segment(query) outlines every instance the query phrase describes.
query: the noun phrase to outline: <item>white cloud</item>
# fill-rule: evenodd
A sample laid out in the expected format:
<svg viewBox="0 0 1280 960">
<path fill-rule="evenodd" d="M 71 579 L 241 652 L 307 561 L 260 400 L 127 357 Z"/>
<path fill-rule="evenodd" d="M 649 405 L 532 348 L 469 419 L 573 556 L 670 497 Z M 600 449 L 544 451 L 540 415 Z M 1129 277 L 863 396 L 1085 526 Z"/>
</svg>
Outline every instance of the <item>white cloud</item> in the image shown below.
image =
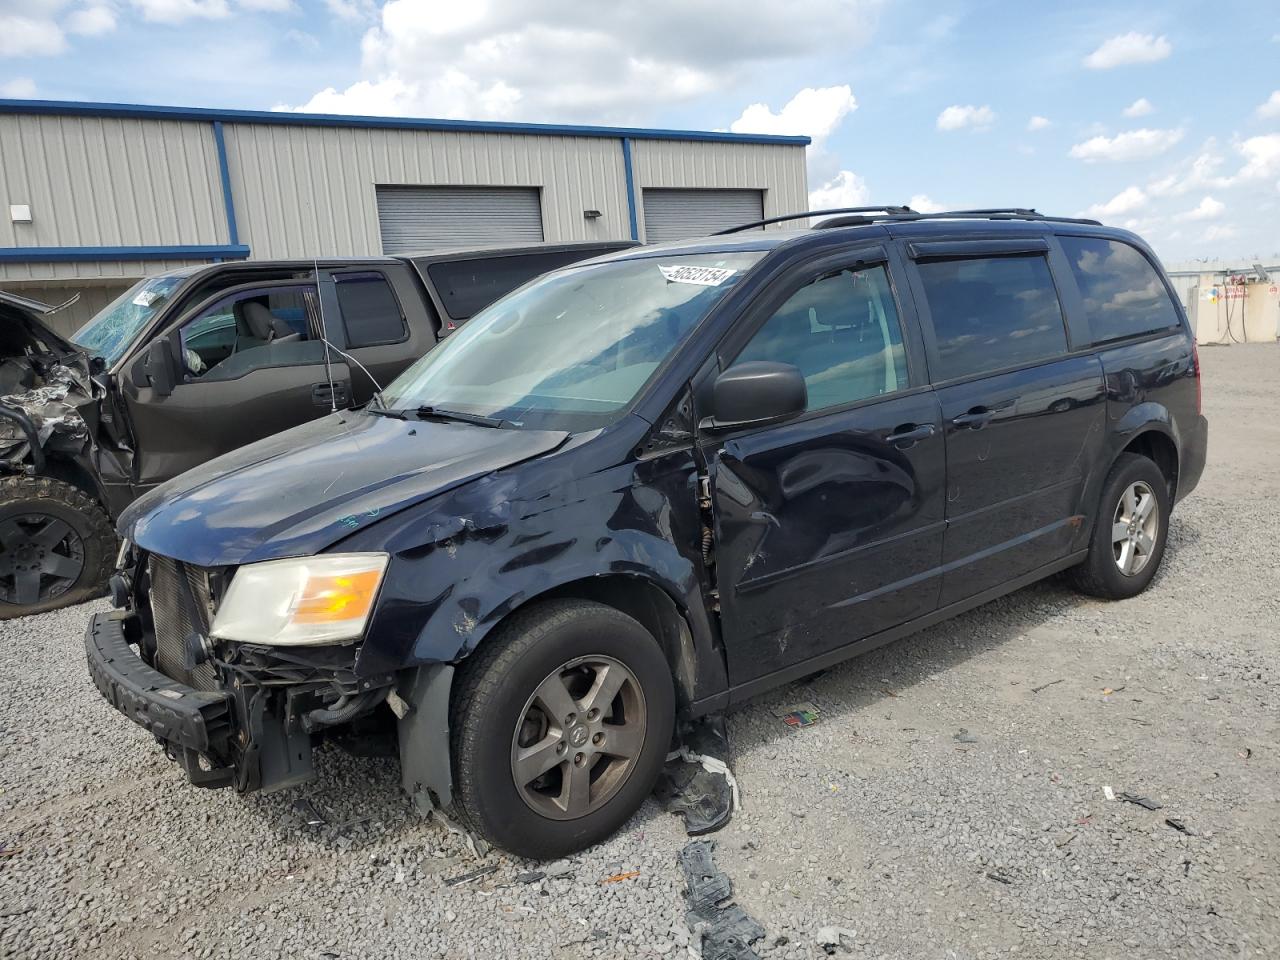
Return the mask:
<svg viewBox="0 0 1280 960">
<path fill-rule="evenodd" d="M 939 130 L 949 131 L 967 128 L 978 130 L 984 130 L 990 127 L 996 119 L 996 115 L 989 106 L 959 105 L 952 105 L 945 108 L 937 117 L 936 125 Z"/>
<path fill-rule="evenodd" d="M 809 193 L 809 209 L 816 210 L 863 206 L 870 204 L 870 191 L 865 179 L 848 170 L 841 170 L 836 176 Z"/>
<path fill-rule="evenodd" d="M 848 85 L 822 88 L 806 88 L 800 91 L 775 114 L 765 103 L 756 103 L 746 107 L 740 116 L 730 124 L 730 131 L 738 133 L 754 133 L 810 136 L 816 145 L 820 145 L 839 125 L 847 115 L 857 109 L 857 101 Z"/>
<path fill-rule="evenodd" d="M 1069 152 L 1071 157 L 1090 163 L 1102 161 L 1114 162 L 1146 159 L 1162 154 L 1180 141 L 1184 133 L 1183 129 L 1151 129 L 1143 128 L 1119 134 L 1114 137 L 1098 136 L 1072 146 Z"/>
<path fill-rule="evenodd" d="M 1230 180 L 1215 173 L 1225 160 L 1217 153 L 1216 141 L 1211 138 L 1204 145 L 1201 152 L 1188 162 L 1184 162 L 1179 169 L 1148 184 L 1148 192 L 1154 196 L 1165 196 L 1182 195 L 1192 190 L 1204 187 L 1222 187 L 1230 185 Z"/>
<path fill-rule="evenodd" d="M 1052 125 L 1052 121 L 1043 116 L 1037 115 L 1033 115 L 1029 120 L 1027 126 L 1027 131 L 1039 131 L 1047 128 Z"/>
<path fill-rule="evenodd" d="M 1272 92 L 1269 98 L 1257 107 L 1256 112 L 1259 117 L 1268 119 L 1280 117 L 1280 89 Z"/>
<path fill-rule="evenodd" d="M 673 0 L 650 0 L 646 4 L 577 3 L 572 0 L 549 0 L 536 4 L 507 0 L 443 5 L 410 0 L 388 0 L 363 38 L 361 76 L 349 89 L 325 89 L 301 108 L 366 113 L 372 104 L 385 114 L 580 121 L 616 123 L 646 121 L 662 108 L 713 93 L 731 93 L 778 63 L 796 63 L 829 54 L 846 56 L 869 39 L 875 28 L 879 4 L 874 0 L 795 0 L 790 5 L 763 0 L 743 0 L 727 18 L 722 8 Z M 360 0 L 327 0 L 333 16 L 358 19 L 368 7 Z"/>
<path fill-rule="evenodd" d="M 293 0 L 236 0 L 237 5 L 247 10 L 262 12 L 287 12 L 294 9 Z"/>
<path fill-rule="evenodd" d="M 48 18 L 0 13 L 0 57 L 20 57 L 56 55 L 63 52 L 67 46 L 63 32 L 56 22 Z"/>
<path fill-rule="evenodd" d="M 1123 116 L 1131 118 L 1136 118 L 1148 115 L 1154 111 L 1154 106 L 1146 97 L 1140 97 L 1122 111 Z"/>
<path fill-rule="evenodd" d="M 176 24 L 195 19 L 220 19 L 229 16 L 230 12 L 227 0 L 130 0 L 132 5 L 146 21 L 170 24 Z"/>
<path fill-rule="evenodd" d="M 1141 34 L 1135 31 L 1109 38 L 1083 60 L 1083 64 L 1090 69 L 1109 69 L 1120 66 L 1155 62 L 1169 57 L 1173 48 L 1165 36 L 1157 37 L 1151 34 Z"/>
<path fill-rule="evenodd" d="M 925 194 L 914 194 L 909 200 L 907 204 L 912 210 L 921 213 L 935 213 L 944 211 L 947 209 L 946 205 L 939 203 L 935 201 Z"/>
<path fill-rule="evenodd" d="M 1280 173 L 1280 133 L 1250 137 L 1237 145 L 1237 149 L 1243 156 L 1246 162 L 1236 175 L 1235 179 L 1246 181 L 1270 178 Z"/>
<path fill-rule="evenodd" d="M 1230 225 L 1219 225 L 1215 224 L 1208 227 L 1205 231 L 1203 237 L 1203 241 L 1213 242 L 1233 238 L 1238 234 L 1237 227 Z"/>
<path fill-rule="evenodd" d="M 351 20 L 371 20 L 376 18 L 377 10 L 373 0 L 325 0 L 326 6 L 331 13 L 340 19 Z"/>
<path fill-rule="evenodd" d="M 1217 218 L 1225 211 L 1226 205 L 1211 196 L 1205 196 L 1196 207 L 1177 215 L 1175 219 L 1186 221 L 1205 220 Z"/>
<path fill-rule="evenodd" d="M 1145 206 L 1148 202 L 1148 196 L 1137 186 L 1130 186 L 1105 202 L 1092 205 L 1084 212 L 1084 216 L 1092 218 L 1111 218 L 1124 214 L 1133 212 Z"/>
<path fill-rule="evenodd" d="M 89 36 L 95 36 L 111 32 L 116 28 L 117 22 L 115 10 L 103 4 L 92 4 L 72 12 L 66 22 L 66 29 L 72 33 Z"/>
<path fill-rule="evenodd" d="M 35 82 L 30 77 L 17 77 L 0 84 L 0 97 L 15 99 L 29 99 L 35 97 L 37 90 Z"/>
</svg>

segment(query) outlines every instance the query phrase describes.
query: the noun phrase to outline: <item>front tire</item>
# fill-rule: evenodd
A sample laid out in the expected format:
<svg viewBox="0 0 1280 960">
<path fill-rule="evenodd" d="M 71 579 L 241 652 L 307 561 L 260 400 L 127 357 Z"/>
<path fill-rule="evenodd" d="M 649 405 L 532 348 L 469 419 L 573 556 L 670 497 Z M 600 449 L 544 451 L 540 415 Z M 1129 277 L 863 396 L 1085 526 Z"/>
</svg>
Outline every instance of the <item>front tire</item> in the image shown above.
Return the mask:
<svg viewBox="0 0 1280 960">
<path fill-rule="evenodd" d="M 0 621 L 40 613 L 75 604 L 101 595 L 114 564 L 117 541 L 108 517 L 97 501 L 68 483 L 42 476 L 11 476 L 0 479 Z"/>
<path fill-rule="evenodd" d="M 1074 585 L 1085 593 L 1105 599 L 1127 599 L 1144 591 L 1157 572 L 1165 550 L 1171 504 L 1167 480 L 1152 460 L 1133 454 L 1122 454 L 1116 461 L 1104 485 L 1086 560 L 1069 572 Z"/>
<path fill-rule="evenodd" d="M 607 838 L 631 816 L 651 792 L 665 760 L 673 731 L 675 700 L 670 668 L 655 638 L 634 619 L 613 608 L 583 600 L 559 600 L 539 604 L 518 613 L 495 631 L 463 666 L 452 697 L 450 738 L 458 818 L 488 841 L 518 855 L 538 859 L 557 859 Z"/>
</svg>

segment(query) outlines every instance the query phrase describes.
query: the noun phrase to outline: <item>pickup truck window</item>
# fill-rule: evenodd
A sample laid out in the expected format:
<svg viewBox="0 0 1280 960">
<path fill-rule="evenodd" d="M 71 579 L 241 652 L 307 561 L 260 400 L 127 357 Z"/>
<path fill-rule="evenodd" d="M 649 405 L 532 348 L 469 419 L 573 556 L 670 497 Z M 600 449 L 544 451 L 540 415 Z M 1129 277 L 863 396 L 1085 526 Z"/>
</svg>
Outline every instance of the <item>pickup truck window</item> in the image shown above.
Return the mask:
<svg viewBox="0 0 1280 960">
<path fill-rule="evenodd" d="M 162 276 L 142 280 L 123 293 L 80 328 L 70 339 L 94 355 L 102 357 L 109 366 L 115 364 L 150 321 L 165 305 L 173 291 L 185 278 L 181 276 Z"/>
<path fill-rule="evenodd" d="M 760 251 L 690 255 L 673 254 L 570 267 L 542 277 L 484 310 L 393 382 L 383 394 L 386 408 L 411 411 L 423 406 L 439 407 L 540 428 L 576 431 L 597 428 L 615 419 L 712 306 L 761 259 Z"/>
<path fill-rule="evenodd" d="M 364 272 L 356 274 L 340 274 L 335 277 L 338 302 L 346 329 L 348 346 L 354 348 L 401 342 L 407 337 L 406 324 L 399 304 L 385 276 L 377 272 Z"/>
<path fill-rule="evenodd" d="M 220 299 L 183 325 L 181 332 L 184 372 L 189 382 L 234 379 L 254 369 L 315 361 L 317 344 L 314 334 L 318 328 L 316 290 L 311 284 L 242 292 Z"/>
</svg>

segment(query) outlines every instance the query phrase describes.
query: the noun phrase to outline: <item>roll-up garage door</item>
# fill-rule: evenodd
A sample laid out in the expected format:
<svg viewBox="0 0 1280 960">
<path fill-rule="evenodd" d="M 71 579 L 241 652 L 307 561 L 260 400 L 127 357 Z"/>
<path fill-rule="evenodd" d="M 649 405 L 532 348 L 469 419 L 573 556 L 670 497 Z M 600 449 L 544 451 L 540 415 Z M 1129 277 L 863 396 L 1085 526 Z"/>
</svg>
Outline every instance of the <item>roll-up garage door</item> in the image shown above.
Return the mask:
<svg viewBox="0 0 1280 960">
<path fill-rule="evenodd" d="M 642 193 L 646 241 L 654 243 L 709 235 L 717 231 L 763 218 L 763 191 L 736 189 L 683 189 L 645 188 Z"/>
<path fill-rule="evenodd" d="M 541 242 L 543 236 L 539 188 L 522 187 L 383 186 L 376 186 L 377 205 L 383 252 L 389 254 L 412 252 L 448 245 Z"/>
</svg>

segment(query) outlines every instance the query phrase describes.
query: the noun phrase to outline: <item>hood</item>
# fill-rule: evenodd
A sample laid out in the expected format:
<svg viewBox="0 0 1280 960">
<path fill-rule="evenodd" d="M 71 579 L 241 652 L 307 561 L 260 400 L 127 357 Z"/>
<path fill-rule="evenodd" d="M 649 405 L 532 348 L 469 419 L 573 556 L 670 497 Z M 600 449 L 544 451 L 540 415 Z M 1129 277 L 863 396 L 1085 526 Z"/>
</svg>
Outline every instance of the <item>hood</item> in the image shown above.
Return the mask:
<svg viewBox="0 0 1280 960">
<path fill-rule="evenodd" d="M 0 342 L 3 356 L 14 355 L 16 347 L 20 352 L 23 342 L 34 347 L 38 344 L 51 351 L 61 354 L 79 354 L 88 359 L 82 348 L 71 343 L 43 322 L 41 317 L 52 314 L 70 305 L 79 299 L 79 294 L 59 306 L 53 306 L 8 292 L 0 290 L 0 316 L 5 329 L 0 332 Z M 21 336 L 14 336 L 20 330 Z"/>
<path fill-rule="evenodd" d="M 564 432 L 500 429 L 450 422 L 403 420 L 345 411 L 275 435 L 214 460 L 156 488 L 131 505 L 120 518 L 119 532 L 146 550 L 202 566 L 221 566 L 318 553 L 379 519 L 476 478 L 556 449 L 569 436 Z"/>
</svg>

